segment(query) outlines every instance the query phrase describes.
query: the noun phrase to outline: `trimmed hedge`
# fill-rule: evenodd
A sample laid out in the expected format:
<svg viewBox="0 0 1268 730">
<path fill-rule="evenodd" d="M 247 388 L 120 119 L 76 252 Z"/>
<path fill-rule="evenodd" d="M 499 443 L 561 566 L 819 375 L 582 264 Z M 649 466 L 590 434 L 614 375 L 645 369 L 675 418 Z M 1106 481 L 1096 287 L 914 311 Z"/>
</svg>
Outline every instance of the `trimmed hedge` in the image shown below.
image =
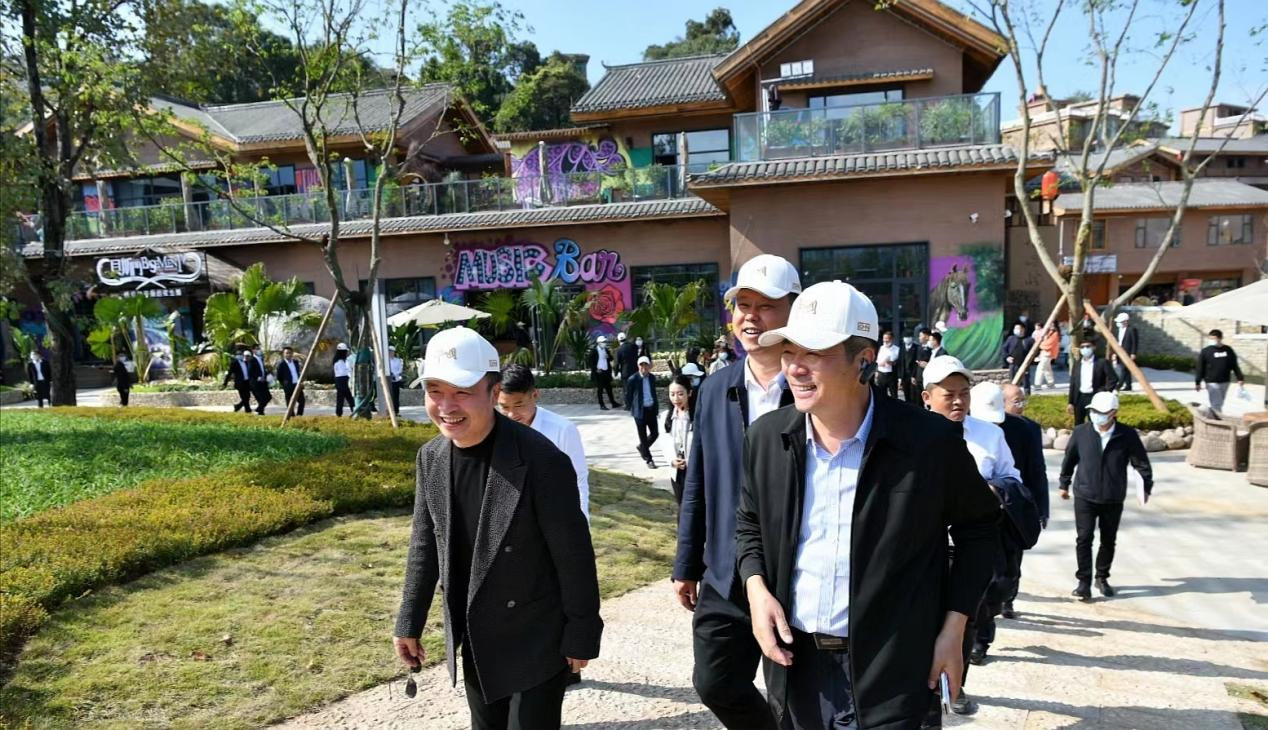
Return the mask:
<svg viewBox="0 0 1268 730">
<path fill-rule="evenodd" d="M 1164 400 L 1168 413 L 1158 413 L 1147 396 L 1139 395 L 1120 394 L 1119 421 L 1142 431 L 1161 430 L 1192 424 L 1192 415 L 1186 406 L 1175 400 Z M 1024 415 L 1039 423 L 1044 428 L 1073 429 L 1073 416 L 1066 412 L 1067 400 L 1065 396 L 1053 395 L 1031 395 Z"/>
<path fill-rule="evenodd" d="M 79 502 L 7 524 L 0 531 L 0 674 L 21 644 L 59 603 L 100 586 L 121 582 L 165 566 L 255 540 L 331 516 L 413 504 L 415 456 L 419 447 L 437 433 L 433 427 L 407 422 L 395 432 L 387 422 L 309 417 L 292 419 L 293 427 L 343 437 L 349 445 L 319 457 L 281 462 L 262 462 L 186 479 L 156 478 L 130 489 Z M 102 419 L 138 419 L 175 424 L 241 423 L 241 415 L 169 409 L 129 409 L 116 411 L 77 407 L 56 412 Z M 280 423 L 280 417 L 252 418 L 252 424 Z"/>
<path fill-rule="evenodd" d="M 1159 354 L 1139 354 L 1136 358 L 1136 364 L 1141 367 L 1146 367 L 1159 370 L 1169 370 L 1189 373 L 1194 372 L 1196 365 L 1195 358 L 1182 356 Z"/>
</svg>

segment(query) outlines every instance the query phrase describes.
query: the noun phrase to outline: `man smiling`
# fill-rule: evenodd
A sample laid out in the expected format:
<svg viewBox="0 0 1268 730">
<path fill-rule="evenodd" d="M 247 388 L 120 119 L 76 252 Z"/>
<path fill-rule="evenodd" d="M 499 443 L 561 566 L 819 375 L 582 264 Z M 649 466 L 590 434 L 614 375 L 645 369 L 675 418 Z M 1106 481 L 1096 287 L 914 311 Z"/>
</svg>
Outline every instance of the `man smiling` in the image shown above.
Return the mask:
<svg viewBox="0 0 1268 730">
<path fill-rule="evenodd" d="M 810 286 L 794 303 L 787 326 L 762 334 L 761 347 L 782 346 L 782 363 L 795 403 L 758 421 L 746 436 L 740 508 L 737 513 L 738 572 L 746 587 L 754 634 L 762 650 L 770 703 L 783 728 L 916 728 L 927 711 L 940 674 L 946 673 L 955 695 L 962 672 L 961 644 L 965 627 L 991 577 L 998 538 L 996 519 L 999 507 L 952 422 L 879 395 L 867 384 L 874 370 L 878 324 L 874 304 L 850 285 L 837 281 Z M 957 560 L 947 574 L 947 528 L 957 549 Z"/>
<path fill-rule="evenodd" d="M 416 465 L 417 486 L 406 578 L 394 639 L 397 656 L 409 666 L 419 666 L 426 659 L 419 640 L 438 581 L 444 594 L 446 656 L 451 679 L 456 685 L 456 654 L 461 646 L 464 684 L 474 729 L 560 728 L 562 699 L 567 678 L 598 655 L 602 628 L 594 553 L 571 461 L 544 436 L 495 412 L 500 385 L 498 354 L 492 345 L 470 329 L 460 327 L 438 333 L 428 344 L 424 370 L 427 414 L 441 433 L 420 449 Z"/>
</svg>

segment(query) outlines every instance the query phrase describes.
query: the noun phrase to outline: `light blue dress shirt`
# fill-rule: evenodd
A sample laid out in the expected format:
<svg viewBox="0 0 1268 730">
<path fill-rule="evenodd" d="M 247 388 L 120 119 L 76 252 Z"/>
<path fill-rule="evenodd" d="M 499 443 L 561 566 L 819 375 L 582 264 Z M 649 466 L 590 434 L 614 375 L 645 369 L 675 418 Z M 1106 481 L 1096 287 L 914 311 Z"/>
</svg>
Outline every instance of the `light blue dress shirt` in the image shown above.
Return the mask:
<svg viewBox="0 0 1268 730">
<path fill-rule="evenodd" d="M 652 383 L 652 376 L 642 376 L 643 404 L 645 407 L 649 407 L 653 404 Z"/>
<path fill-rule="evenodd" d="M 848 620 L 852 518 L 857 483 L 868 435 L 872 426 L 874 403 L 870 400 L 866 415 L 854 437 L 843 442 L 835 454 L 830 454 L 816 441 L 810 415 L 806 416 L 807 424 L 805 492 L 796 557 L 792 579 L 792 604 L 790 624 L 802 632 L 848 637 Z"/>
</svg>

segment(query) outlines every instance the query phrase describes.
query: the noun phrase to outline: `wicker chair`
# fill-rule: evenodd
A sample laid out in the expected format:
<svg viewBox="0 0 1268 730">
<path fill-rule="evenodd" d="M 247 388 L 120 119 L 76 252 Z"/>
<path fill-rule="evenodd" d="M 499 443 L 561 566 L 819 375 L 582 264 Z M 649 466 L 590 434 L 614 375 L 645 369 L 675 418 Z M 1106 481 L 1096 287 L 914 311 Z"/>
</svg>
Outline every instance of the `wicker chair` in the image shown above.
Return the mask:
<svg viewBox="0 0 1268 730">
<path fill-rule="evenodd" d="M 1247 479 L 1251 484 L 1268 487 L 1268 421 L 1253 422 L 1249 427 L 1249 453 Z"/>
<path fill-rule="evenodd" d="M 1220 419 L 1205 408 L 1193 410 L 1194 426 L 1193 442 L 1187 457 L 1187 463 L 1195 467 L 1223 469 L 1236 472 L 1246 463 L 1248 447 L 1248 436 L 1238 433 L 1238 421 Z"/>
</svg>

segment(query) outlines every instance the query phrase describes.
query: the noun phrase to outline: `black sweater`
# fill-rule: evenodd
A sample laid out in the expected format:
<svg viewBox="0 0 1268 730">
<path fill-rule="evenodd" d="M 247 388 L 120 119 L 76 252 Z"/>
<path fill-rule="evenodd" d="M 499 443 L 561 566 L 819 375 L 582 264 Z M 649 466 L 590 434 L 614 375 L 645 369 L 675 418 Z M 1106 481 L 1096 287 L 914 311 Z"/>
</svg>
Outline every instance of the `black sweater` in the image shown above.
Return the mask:
<svg viewBox="0 0 1268 730">
<path fill-rule="evenodd" d="M 1078 466 L 1078 476 L 1074 483 L 1074 496 L 1094 503 L 1122 503 L 1127 498 L 1127 465 L 1134 466 L 1143 477 L 1145 494 L 1151 494 L 1153 484 L 1151 467 L 1146 450 L 1136 429 L 1119 423 L 1115 423 L 1113 432 L 1102 453 L 1101 436 L 1090 421 L 1076 427 L 1070 439 L 1061 468 L 1059 486 L 1062 491 L 1069 490 L 1074 469 Z"/>
<path fill-rule="evenodd" d="M 1208 383 L 1230 383 L 1230 375 L 1235 375 L 1238 382 L 1242 382 L 1244 378 L 1241 370 L 1237 362 L 1236 354 L 1230 346 L 1222 345 L 1209 345 L 1201 350 L 1198 358 L 1195 379 L 1195 384 L 1199 385 L 1204 381 Z"/>
</svg>

